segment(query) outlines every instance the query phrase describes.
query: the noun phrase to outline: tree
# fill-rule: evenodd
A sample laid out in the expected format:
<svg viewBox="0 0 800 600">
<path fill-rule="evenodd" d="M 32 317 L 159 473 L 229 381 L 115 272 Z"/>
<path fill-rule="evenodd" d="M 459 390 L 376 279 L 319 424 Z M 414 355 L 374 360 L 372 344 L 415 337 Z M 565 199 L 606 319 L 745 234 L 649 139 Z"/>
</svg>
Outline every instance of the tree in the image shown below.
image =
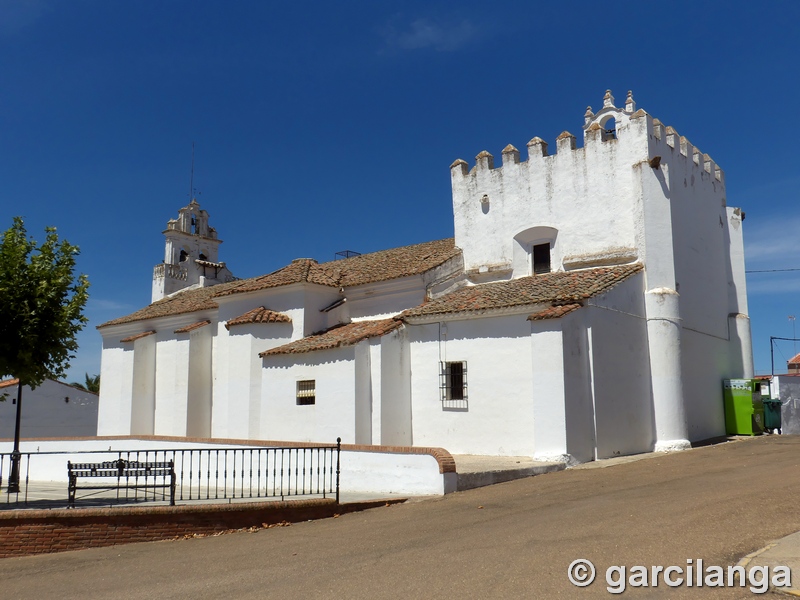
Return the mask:
<svg viewBox="0 0 800 600">
<path fill-rule="evenodd" d="M 9 492 L 19 491 L 19 428 L 21 412 L 22 386 L 27 385 L 33 390 L 47 378 L 57 379 L 63 377 L 77 348 L 76 335 L 89 320 L 82 313 L 88 298 L 88 278 L 82 274 L 76 277 L 74 271 L 78 247 L 58 238 L 55 228 L 47 227 L 45 240 L 38 248 L 36 241 L 28 237 L 22 218 L 14 217 L 12 226 L 3 233 L 0 248 L 0 378 L 11 376 L 18 379 L 16 422 L 12 469 L 9 479 Z"/>
<path fill-rule="evenodd" d="M 100 375 L 89 376 L 89 374 L 85 372 L 85 383 L 74 382 L 69 385 L 85 391 L 93 393 L 98 394 L 100 390 Z"/>
</svg>

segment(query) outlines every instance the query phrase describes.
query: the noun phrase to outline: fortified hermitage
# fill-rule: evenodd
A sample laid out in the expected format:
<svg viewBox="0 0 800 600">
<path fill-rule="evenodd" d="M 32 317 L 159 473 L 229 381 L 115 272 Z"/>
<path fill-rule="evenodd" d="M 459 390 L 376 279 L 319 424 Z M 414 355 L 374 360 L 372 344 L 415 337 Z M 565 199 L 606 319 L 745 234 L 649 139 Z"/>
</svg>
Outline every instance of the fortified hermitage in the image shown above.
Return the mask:
<svg viewBox="0 0 800 600">
<path fill-rule="evenodd" d="M 636 105 L 630 92 L 620 108 L 608 91 L 598 112 L 586 109 L 582 148 L 567 130 L 557 137 L 554 153 L 538 136 L 528 142 L 526 161 L 512 144 L 503 149 L 499 166 L 487 150 L 479 153 L 473 166 L 460 159 L 450 165 L 455 237 L 326 262 L 300 258 L 273 273 L 238 280 L 218 258 L 219 238 L 195 200 L 167 224 L 164 262 L 154 268 L 152 305 L 98 326 L 103 339 L 98 435 L 148 434 L 210 438 L 329 442 L 340 436 L 346 444 L 443 447 L 453 453 L 525 456 L 573 463 L 656 450 L 674 450 L 725 433 L 721 380 L 754 375 L 745 283 L 741 209 L 726 206 L 725 174 L 709 156 Z"/>
</svg>

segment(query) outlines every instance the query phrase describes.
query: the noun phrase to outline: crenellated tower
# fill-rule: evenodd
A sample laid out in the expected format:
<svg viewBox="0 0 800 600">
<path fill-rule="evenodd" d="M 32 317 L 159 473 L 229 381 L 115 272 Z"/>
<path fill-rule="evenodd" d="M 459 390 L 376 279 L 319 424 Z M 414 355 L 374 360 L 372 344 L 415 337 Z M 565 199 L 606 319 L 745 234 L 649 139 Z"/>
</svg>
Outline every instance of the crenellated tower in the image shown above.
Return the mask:
<svg viewBox="0 0 800 600">
<path fill-rule="evenodd" d="M 530 276 L 549 271 L 568 271 L 638 262 L 644 265 L 645 301 L 657 450 L 687 447 L 689 436 L 684 395 L 682 371 L 703 363 L 704 357 L 691 355 L 701 343 L 682 344 L 684 336 L 721 344 L 719 362 L 730 361 L 729 371 L 752 377 L 752 353 L 745 286 L 742 229 L 743 211 L 727 206 L 724 174 L 711 157 L 692 145 L 686 138 L 636 106 L 631 91 L 620 108 L 609 90 L 596 114 L 589 106 L 583 116 L 583 147 L 578 147 L 576 137 L 566 130 L 556 138 L 556 152 L 550 155 L 547 142 L 536 136 L 528 142 L 527 160 L 521 160 L 519 151 L 511 143 L 502 150 L 502 166 L 495 166 L 491 153 L 480 151 L 472 168 L 460 158 L 451 165 L 451 174 L 456 245 L 462 249 L 466 276 L 471 284 Z M 712 430 L 717 424 L 703 424 Z"/>
<path fill-rule="evenodd" d="M 178 218 L 169 220 L 163 233 L 166 239 L 164 261 L 154 267 L 152 294 L 152 302 L 189 287 L 205 287 L 227 282 L 235 279 L 224 263 L 218 261 L 218 250 L 221 243 L 214 228 L 209 226 L 209 214 L 193 199 L 189 204 L 179 210 Z"/>
</svg>

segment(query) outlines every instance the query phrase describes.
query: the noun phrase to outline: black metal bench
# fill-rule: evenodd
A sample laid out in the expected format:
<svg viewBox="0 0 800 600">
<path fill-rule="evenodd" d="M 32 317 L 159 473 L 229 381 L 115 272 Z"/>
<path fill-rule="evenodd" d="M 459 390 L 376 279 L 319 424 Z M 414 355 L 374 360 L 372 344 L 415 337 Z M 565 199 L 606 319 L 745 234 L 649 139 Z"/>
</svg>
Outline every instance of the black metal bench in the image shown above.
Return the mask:
<svg viewBox="0 0 800 600">
<path fill-rule="evenodd" d="M 73 463 L 68 461 L 69 495 L 69 507 L 74 508 L 77 490 L 105 490 L 122 489 L 147 490 L 169 489 L 170 505 L 175 505 L 175 474 L 173 461 L 163 462 L 149 462 L 127 461 L 121 458 L 117 460 L 98 463 Z M 116 478 L 116 484 L 96 485 L 78 485 L 78 478 Z"/>
</svg>

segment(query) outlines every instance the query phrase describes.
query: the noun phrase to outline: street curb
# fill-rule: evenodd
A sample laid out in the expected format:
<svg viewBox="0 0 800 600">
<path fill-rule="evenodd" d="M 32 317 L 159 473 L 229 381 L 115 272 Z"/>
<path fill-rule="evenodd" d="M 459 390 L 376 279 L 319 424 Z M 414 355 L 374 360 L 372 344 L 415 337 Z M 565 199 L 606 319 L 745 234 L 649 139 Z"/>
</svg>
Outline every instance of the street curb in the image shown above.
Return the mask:
<svg viewBox="0 0 800 600">
<path fill-rule="evenodd" d="M 745 556 L 737 562 L 736 566 L 741 566 L 747 570 L 747 567 L 755 558 L 777 546 L 780 542 L 774 542 L 768 545 Z M 792 597 L 800 597 L 800 591 L 792 590 L 788 590 L 770 585 L 768 589 L 771 593 Z"/>
<path fill-rule="evenodd" d="M 777 542 L 768 545 L 747 555 L 741 559 L 737 562 L 736 566 L 741 566 L 746 568 L 753 558 L 755 558 L 765 552 L 776 546 Z"/>
<path fill-rule="evenodd" d="M 567 464 L 561 463 L 553 463 L 549 464 L 513 469 L 499 469 L 488 471 L 457 473 L 457 491 L 463 491 L 529 477 L 564 470 Z"/>
</svg>

